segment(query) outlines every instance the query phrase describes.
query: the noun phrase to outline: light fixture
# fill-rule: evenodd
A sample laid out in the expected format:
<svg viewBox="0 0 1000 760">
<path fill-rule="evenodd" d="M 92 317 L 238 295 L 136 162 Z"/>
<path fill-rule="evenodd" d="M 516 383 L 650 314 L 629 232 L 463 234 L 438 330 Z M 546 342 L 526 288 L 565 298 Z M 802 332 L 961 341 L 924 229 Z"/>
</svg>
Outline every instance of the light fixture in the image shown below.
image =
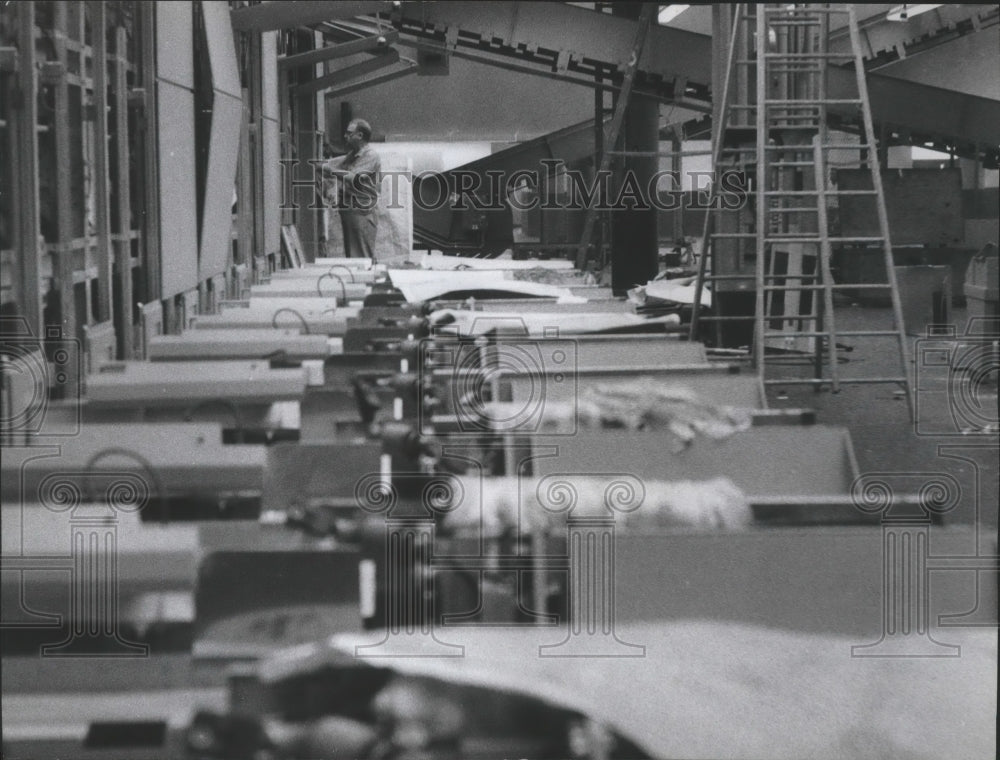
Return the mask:
<svg viewBox="0 0 1000 760">
<path fill-rule="evenodd" d="M 888 13 L 886 17 L 888 21 L 906 21 L 916 16 L 934 9 L 941 7 L 941 4 L 904 4 L 893 7 Z"/>
<path fill-rule="evenodd" d="M 666 25 L 690 7 L 689 5 L 679 4 L 670 4 L 660 8 L 657 19 L 660 25 Z"/>
</svg>

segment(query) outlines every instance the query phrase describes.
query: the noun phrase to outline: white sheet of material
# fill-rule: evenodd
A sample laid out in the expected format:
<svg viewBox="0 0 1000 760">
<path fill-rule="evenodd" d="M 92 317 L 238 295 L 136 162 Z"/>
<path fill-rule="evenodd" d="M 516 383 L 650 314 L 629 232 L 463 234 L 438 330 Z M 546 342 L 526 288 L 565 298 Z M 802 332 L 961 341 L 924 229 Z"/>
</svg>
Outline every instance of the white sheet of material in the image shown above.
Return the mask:
<svg viewBox="0 0 1000 760">
<path fill-rule="evenodd" d="M 401 291 L 408 302 L 412 303 L 421 302 L 443 297 L 449 293 L 457 291 L 490 290 L 499 290 L 511 293 L 513 297 L 533 297 L 556 298 L 558 303 L 585 303 L 586 299 L 576 296 L 567 288 L 511 279 L 506 272 L 406 270 L 389 270 L 389 275 L 393 285 Z"/>
<path fill-rule="evenodd" d="M 571 271 L 574 267 L 573 262 L 566 260 L 516 260 L 502 257 L 487 259 L 482 259 L 426 253 L 413 261 L 425 270 L 475 270 L 479 271 L 500 270 L 510 271 L 515 270 L 527 270 L 540 268 L 563 271 Z"/>
<path fill-rule="evenodd" d="M 551 337 L 597 333 L 609 330 L 659 324 L 664 326 L 680 324 L 680 316 L 671 314 L 660 317 L 648 318 L 628 313 L 525 313 L 518 316 L 503 312 L 473 311 L 447 309 L 432 312 L 430 316 L 431 324 L 436 324 L 450 315 L 454 318 L 449 324 L 440 326 L 435 329 L 446 334 L 469 336 L 482 335 L 497 329 L 507 332 L 527 331 L 527 335 L 533 337 Z"/>
<path fill-rule="evenodd" d="M 654 300 L 689 305 L 694 303 L 696 286 L 693 278 L 682 278 L 684 279 L 650 281 L 644 286 L 637 288 L 630 292 L 630 299 L 635 292 L 639 303 L 648 303 Z M 703 287 L 701 294 L 701 305 L 705 307 L 712 307 L 712 293 L 707 287 Z"/>
</svg>

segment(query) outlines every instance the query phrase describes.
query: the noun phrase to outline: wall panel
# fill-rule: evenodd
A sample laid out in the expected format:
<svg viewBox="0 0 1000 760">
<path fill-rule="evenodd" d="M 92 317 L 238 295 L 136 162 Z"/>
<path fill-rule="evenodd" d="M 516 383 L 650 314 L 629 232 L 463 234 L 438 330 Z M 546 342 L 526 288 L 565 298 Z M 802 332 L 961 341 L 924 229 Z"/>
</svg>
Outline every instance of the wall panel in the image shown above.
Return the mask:
<svg viewBox="0 0 1000 760">
<path fill-rule="evenodd" d="M 193 55 L 193 25 L 192 2 L 157 3 L 156 9 L 158 182 L 160 241 L 160 297 L 165 299 L 198 286 L 198 254 L 196 193 L 195 116 Z"/>
<path fill-rule="evenodd" d="M 231 250 L 232 204 L 236 177 L 242 116 L 242 94 L 228 6 L 224 1 L 203 2 L 206 38 L 212 76 L 213 96 L 212 120 L 200 243 L 199 279 L 204 280 L 225 271 Z"/>
<path fill-rule="evenodd" d="M 160 212 L 161 298 L 168 298 L 197 286 L 198 279 L 198 245 L 196 223 L 197 216 L 195 182 L 194 94 L 191 90 L 160 80 L 158 90 L 158 124 L 159 152 L 158 169 Z"/>
</svg>

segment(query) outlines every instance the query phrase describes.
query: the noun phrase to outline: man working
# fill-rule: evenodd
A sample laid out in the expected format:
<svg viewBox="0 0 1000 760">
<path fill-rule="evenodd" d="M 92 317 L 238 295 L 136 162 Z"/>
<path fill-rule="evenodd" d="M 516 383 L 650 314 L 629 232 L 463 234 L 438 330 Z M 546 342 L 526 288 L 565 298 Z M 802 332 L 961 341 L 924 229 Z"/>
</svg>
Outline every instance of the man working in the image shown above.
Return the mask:
<svg viewBox="0 0 1000 760">
<path fill-rule="evenodd" d="M 346 155 L 328 160 L 322 166 L 324 177 L 337 177 L 341 186 L 340 213 L 345 245 L 345 256 L 374 258 L 374 249 L 378 224 L 377 208 L 380 185 L 381 163 L 379 157 L 369 144 L 372 132 L 370 124 L 360 118 L 350 121 L 344 136 L 349 151 Z"/>
</svg>

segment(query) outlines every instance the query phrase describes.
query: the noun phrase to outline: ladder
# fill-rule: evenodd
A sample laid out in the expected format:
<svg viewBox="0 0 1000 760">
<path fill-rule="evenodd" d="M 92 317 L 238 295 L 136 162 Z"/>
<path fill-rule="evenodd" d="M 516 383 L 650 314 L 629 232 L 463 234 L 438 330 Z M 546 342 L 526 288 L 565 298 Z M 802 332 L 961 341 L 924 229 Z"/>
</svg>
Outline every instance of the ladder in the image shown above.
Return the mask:
<svg viewBox="0 0 1000 760">
<path fill-rule="evenodd" d="M 913 415 L 909 352 L 898 291 L 857 22 L 853 6 L 741 4 L 735 9 L 721 104 L 713 134 L 713 164 L 717 173 L 711 209 L 706 215 L 695 293 L 709 287 L 714 313 L 706 314 L 699 298 L 694 301 L 690 333 L 697 340 L 705 322 L 714 322 L 717 345 L 726 322 L 753 323 L 752 345 L 749 357 L 767 385 L 809 385 L 838 392 L 842 384 L 883 383 L 900 385 Z M 837 290 L 888 292 L 893 322 L 879 329 L 837 331 L 833 296 Z M 845 376 L 839 364 L 838 338 L 892 340 L 898 354 L 898 372 L 873 376 Z M 859 246 L 869 255 L 882 257 L 883 281 L 840 285 L 833 280 L 831 262 L 835 246 Z M 867 235 L 838 233 L 831 228 L 830 205 L 848 203 L 873 203 L 879 229 Z M 753 180 L 746 195 L 753 209 L 720 211 L 721 172 L 737 168 Z M 857 143 L 832 135 L 826 118 L 831 107 L 857 109 L 860 116 L 860 137 Z M 858 91 L 850 97 L 830 98 L 826 84 L 828 66 L 853 63 Z M 848 168 L 868 169 L 870 187 L 845 189 L 831 186 L 831 171 Z M 834 53 L 827 48 L 831 17 L 845 17 L 850 34 L 851 52 Z M 812 367 L 812 377 L 790 374 L 788 360 L 804 356 Z M 726 314 L 721 295 L 746 291 L 747 298 Z M 754 294 L 753 314 L 749 313 L 749 290 Z"/>
</svg>

